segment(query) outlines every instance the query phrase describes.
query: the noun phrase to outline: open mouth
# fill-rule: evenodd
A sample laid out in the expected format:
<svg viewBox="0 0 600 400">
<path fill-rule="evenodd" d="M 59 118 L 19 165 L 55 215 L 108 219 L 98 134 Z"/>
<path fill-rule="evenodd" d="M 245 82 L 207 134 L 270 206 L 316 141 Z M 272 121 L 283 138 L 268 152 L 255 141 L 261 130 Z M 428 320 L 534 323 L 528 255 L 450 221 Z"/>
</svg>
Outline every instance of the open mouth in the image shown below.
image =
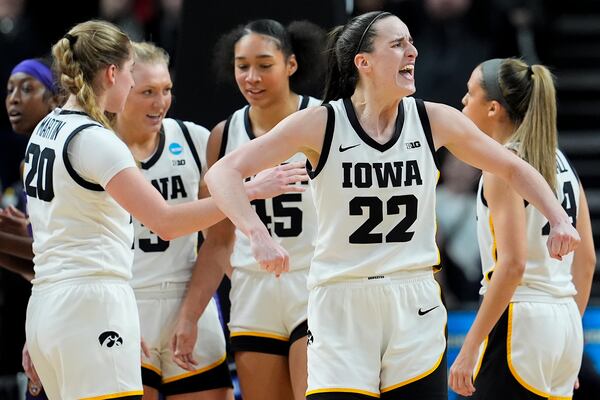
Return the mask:
<svg viewBox="0 0 600 400">
<path fill-rule="evenodd" d="M 410 80 L 414 80 L 414 65 L 412 64 L 408 64 L 399 70 L 399 74 L 403 76 L 406 79 Z"/>
<path fill-rule="evenodd" d="M 158 114 L 148 114 L 145 116 L 154 122 L 159 122 L 162 118 L 162 113 Z"/>
</svg>

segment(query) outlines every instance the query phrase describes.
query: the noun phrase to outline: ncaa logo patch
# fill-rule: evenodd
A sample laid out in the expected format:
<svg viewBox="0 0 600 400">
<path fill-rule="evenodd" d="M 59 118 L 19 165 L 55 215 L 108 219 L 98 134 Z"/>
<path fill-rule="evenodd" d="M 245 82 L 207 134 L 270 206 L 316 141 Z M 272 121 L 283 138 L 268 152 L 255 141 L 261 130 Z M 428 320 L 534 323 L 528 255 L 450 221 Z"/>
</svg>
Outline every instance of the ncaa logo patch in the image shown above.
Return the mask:
<svg viewBox="0 0 600 400">
<path fill-rule="evenodd" d="M 182 153 L 183 149 L 183 147 L 178 143 L 174 142 L 169 145 L 169 151 L 174 155 L 178 155 Z"/>
</svg>

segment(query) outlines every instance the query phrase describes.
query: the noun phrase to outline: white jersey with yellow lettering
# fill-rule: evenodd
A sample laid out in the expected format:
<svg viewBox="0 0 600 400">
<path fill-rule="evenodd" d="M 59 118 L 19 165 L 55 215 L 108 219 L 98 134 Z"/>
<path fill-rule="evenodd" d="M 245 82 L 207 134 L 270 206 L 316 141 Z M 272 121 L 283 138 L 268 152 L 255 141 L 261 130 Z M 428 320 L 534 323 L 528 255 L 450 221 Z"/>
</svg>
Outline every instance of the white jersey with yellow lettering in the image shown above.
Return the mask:
<svg viewBox="0 0 600 400">
<path fill-rule="evenodd" d="M 57 108 L 45 117 L 37 126 L 31 136 L 25 156 L 24 185 L 28 198 L 28 208 L 33 231 L 33 244 L 35 271 L 34 285 L 88 276 L 131 278 L 133 231 L 130 216 L 104 189 L 110 180 L 123 169 L 137 166 L 127 146 L 111 131 L 105 128 L 82 112 Z"/>
<path fill-rule="evenodd" d="M 169 204 L 179 204 L 197 200 L 201 179 L 206 169 L 206 149 L 209 131 L 203 127 L 190 122 L 183 122 L 167 118 L 163 122 L 156 152 L 148 159 L 140 163 L 140 169 L 145 178 L 157 189 Z M 197 234 L 188 235 L 169 241 L 163 240 L 134 218 L 135 233 L 133 273 L 131 284 L 134 289 L 159 285 L 163 282 L 184 283 L 189 281 L 197 253 Z"/>
<path fill-rule="evenodd" d="M 317 166 L 310 172 L 313 195 L 318 217 L 317 244 L 308 279 L 309 288 L 328 282 L 383 276 L 409 271 L 426 270 L 439 263 L 439 254 L 435 239 L 436 224 L 435 215 L 435 190 L 439 174 L 428 118 L 422 101 L 407 97 L 399 104 L 396 130 L 387 143 L 380 144 L 368 135 L 361 127 L 350 99 L 341 99 L 328 104 L 328 120 L 322 152 Z"/>
<path fill-rule="evenodd" d="M 563 257 L 562 261 L 551 258 L 546 245 L 550 228 L 548 221 L 534 206 L 525 202 L 526 220 L 527 258 L 524 276 L 513 296 L 513 301 L 528 301 L 573 296 L 576 292 L 572 279 L 571 270 L 571 265 L 573 261 L 573 252 Z M 482 263 L 483 278 L 481 284 L 480 294 L 484 294 L 487 289 L 488 283 L 493 273 L 497 257 L 497 252 L 493 221 L 483 191 L 483 176 L 479 184 L 477 200 L 478 238 Z M 577 175 L 568 160 L 561 151 L 557 150 L 556 156 L 557 170 L 557 198 L 575 225 L 576 222 L 579 205 L 580 188 Z"/>
<path fill-rule="evenodd" d="M 308 269 L 314 251 L 316 231 L 316 214 L 309 187 L 306 183 L 306 190 L 302 193 L 291 193 L 283 194 L 272 199 L 251 201 L 256 212 L 266 226 L 273 238 L 287 250 L 290 256 L 290 270 Z M 222 142 L 219 157 L 220 158 L 246 143 L 255 138 L 249 116 L 250 106 L 245 106 L 232 114 L 227 121 L 224 129 Z M 235 268 L 244 268 L 258 271 L 262 269 L 252 255 L 249 239 L 237 228 L 234 248 L 231 257 L 231 265 Z M 298 109 L 317 106 L 322 102 L 320 100 L 307 96 L 300 96 Z M 305 162 L 307 157 L 299 152 L 286 162 Z"/>
</svg>

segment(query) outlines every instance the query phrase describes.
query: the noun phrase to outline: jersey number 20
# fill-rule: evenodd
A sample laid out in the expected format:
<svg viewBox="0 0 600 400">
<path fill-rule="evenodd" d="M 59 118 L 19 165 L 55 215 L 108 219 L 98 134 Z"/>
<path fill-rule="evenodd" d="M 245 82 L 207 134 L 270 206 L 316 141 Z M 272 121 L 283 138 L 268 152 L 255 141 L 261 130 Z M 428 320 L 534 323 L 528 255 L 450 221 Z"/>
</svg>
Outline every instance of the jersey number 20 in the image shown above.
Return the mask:
<svg viewBox="0 0 600 400">
<path fill-rule="evenodd" d="M 28 196 L 49 202 L 54 198 L 53 183 L 53 177 L 52 173 L 55 156 L 54 150 L 50 148 L 45 148 L 41 150 L 39 144 L 31 143 L 26 152 L 25 164 L 31 164 L 25 180 L 25 189 Z M 31 185 L 37 173 L 36 186 Z"/>
</svg>

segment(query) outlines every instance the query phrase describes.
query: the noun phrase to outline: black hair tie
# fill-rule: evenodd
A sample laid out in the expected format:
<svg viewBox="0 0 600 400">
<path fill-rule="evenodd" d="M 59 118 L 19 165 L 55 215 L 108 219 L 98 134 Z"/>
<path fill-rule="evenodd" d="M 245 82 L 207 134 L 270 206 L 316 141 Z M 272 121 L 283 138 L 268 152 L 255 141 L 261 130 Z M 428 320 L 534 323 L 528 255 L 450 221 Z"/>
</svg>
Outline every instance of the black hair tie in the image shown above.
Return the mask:
<svg viewBox="0 0 600 400">
<path fill-rule="evenodd" d="M 530 79 L 534 76 L 534 72 L 532 68 L 532 66 L 528 66 L 528 75 Z"/>
<path fill-rule="evenodd" d="M 77 41 L 78 37 L 72 35 L 68 33 L 66 34 L 65 34 L 64 38 L 66 38 L 69 42 L 71 49 L 73 49 Z"/>
</svg>

